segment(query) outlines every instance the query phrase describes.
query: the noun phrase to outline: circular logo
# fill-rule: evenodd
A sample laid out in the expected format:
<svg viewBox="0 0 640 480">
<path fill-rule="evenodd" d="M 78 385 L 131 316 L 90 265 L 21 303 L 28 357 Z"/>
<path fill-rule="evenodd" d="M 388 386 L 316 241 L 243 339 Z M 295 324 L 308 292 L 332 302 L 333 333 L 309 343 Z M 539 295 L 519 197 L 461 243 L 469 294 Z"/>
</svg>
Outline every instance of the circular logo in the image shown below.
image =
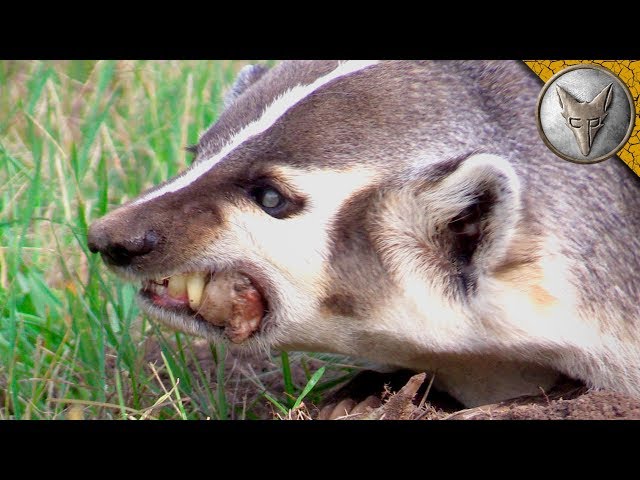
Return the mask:
<svg viewBox="0 0 640 480">
<path fill-rule="evenodd" d="M 635 108 L 632 96 L 626 85 L 608 69 L 594 65 L 576 65 L 560 71 L 545 84 L 540 94 L 536 111 L 538 128 L 543 141 L 554 153 L 562 158 L 573 162 L 586 164 L 600 162 L 616 154 L 627 142 L 633 130 L 635 119 Z"/>
</svg>

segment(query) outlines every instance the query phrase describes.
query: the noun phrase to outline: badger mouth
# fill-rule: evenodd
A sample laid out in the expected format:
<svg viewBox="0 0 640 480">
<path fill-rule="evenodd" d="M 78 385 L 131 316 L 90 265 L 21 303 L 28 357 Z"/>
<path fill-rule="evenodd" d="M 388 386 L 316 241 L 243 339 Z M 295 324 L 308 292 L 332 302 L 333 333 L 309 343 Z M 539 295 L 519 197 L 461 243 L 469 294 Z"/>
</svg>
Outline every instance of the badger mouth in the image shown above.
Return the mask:
<svg viewBox="0 0 640 480">
<path fill-rule="evenodd" d="M 238 271 L 225 270 L 212 272 L 194 272 L 178 274 L 171 276 L 144 280 L 140 294 L 153 306 L 180 316 L 219 328 L 234 343 L 241 343 L 256 333 L 262 324 L 267 311 L 267 306 L 264 296 L 250 277 Z"/>
</svg>

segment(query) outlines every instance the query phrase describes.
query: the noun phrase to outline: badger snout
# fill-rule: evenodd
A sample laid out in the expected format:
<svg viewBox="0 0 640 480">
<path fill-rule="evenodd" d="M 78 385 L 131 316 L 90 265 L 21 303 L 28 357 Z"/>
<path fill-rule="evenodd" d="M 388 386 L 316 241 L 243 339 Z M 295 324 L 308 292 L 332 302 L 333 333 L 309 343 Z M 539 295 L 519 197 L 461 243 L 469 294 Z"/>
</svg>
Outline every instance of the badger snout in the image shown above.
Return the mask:
<svg viewBox="0 0 640 480">
<path fill-rule="evenodd" d="M 127 233 L 121 236 L 116 235 L 112 232 L 100 220 L 90 226 L 88 237 L 88 244 L 89 250 L 93 253 L 100 253 L 104 261 L 109 264 L 114 266 L 123 267 L 130 265 L 133 259 L 150 253 L 156 248 L 160 240 L 160 235 L 153 230 L 149 230 L 135 233 Z"/>
<path fill-rule="evenodd" d="M 207 204 L 207 197 L 182 193 L 164 196 L 149 202 L 125 204 L 93 223 L 89 229 L 87 243 L 91 252 L 100 254 L 107 265 L 130 280 L 141 280 L 139 299 L 143 308 L 148 313 L 174 328 L 215 340 L 225 338 L 235 344 L 244 343 L 260 331 L 270 306 L 265 287 L 260 284 L 262 276 L 252 266 L 229 261 L 229 257 L 225 255 L 217 259 L 203 253 L 215 243 L 216 233 L 222 223 L 219 211 L 215 205 Z M 203 197 L 205 204 L 198 203 Z"/>
</svg>

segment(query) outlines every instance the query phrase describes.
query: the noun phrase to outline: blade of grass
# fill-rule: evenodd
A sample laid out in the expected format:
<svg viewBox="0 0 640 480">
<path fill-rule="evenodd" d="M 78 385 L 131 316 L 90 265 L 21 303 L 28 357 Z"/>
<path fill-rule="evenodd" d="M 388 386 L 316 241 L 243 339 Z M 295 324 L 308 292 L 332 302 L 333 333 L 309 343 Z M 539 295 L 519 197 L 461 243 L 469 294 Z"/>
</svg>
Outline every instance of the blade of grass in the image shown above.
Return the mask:
<svg viewBox="0 0 640 480">
<path fill-rule="evenodd" d="M 317 370 L 309 380 L 300 395 L 296 400 L 292 408 L 294 410 L 298 408 L 302 402 L 304 398 L 308 395 L 318 382 L 325 372 L 326 368 L 327 367 L 323 366 Z"/>
<path fill-rule="evenodd" d="M 179 378 L 175 378 L 173 372 L 169 363 L 164 353 L 161 350 L 161 356 L 167 369 L 173 389 L 174 389 L 177 405 L 178 412 L 183 420 L 187 419 L 186 411 L 185 411 L 178 387 L 180 380 Z"/>
<path fill-rule="evenodd" d="M 115 382 L 119 405 L 121 406 L 120 413 L 122 419 L 127 419 L 127 413 L 125 407 L 125 402 L 122 389 L 122 383 L 120 369 L 116 368 L 115 377 Z"/>
<path fill-rule="evenodd" d="M 216 387 L 217 391 L 218 407 L 219 419 L 227 419 L 229 415 L 229 407 L 226 396 L 225 389 L 225 374 L 224 370 L 225 364 L 226 350 L 224 344 L 220 343 L 215 346 L 215 350 L 214 356 L 216 363 L 216 380 L 217 384 Z"/>
<path fill-rule="evenodd" d="M 295 398 L 295 388 L 292 379 L 291 369 L 289 359 L 288 353 L 284 351 L 280 355 L 282 367 L 282 372 L 284 384 L 285 392 L 287 396 L 287 404 L 291 405 Z"/>
<path fill-rule="evenodd" d="M 265 398 L 277 408 L 285 415 L 288 415 L 289 411 L 289 409 L 284 406 L 280 403 L 274 398 L 266 392 L 263 392 L 263 397 Z"/>
</svg>

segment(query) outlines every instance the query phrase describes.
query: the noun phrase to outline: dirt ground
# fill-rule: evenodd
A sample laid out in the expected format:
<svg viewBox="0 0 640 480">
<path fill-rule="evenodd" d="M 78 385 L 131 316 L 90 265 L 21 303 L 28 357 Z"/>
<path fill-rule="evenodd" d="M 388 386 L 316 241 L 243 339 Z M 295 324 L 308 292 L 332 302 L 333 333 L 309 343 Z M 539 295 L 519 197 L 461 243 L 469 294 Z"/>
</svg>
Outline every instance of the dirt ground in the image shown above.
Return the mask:
<svg viewBox="0 0 640 480">
<path fill-rule="evenodd" d="M 585 387 L 572 381 L 567 380 L 547 393 L 532 397 L 523 397 L 514 400 L 468 409 L 453 410 L 439 407 L 436 402 L 432 403 L 427 400 L 420 407 L 420 388 L 425 382 L 427 376 L 423 373 L 414 376 L 396 393 L 392 395 L 381 407 L 358 416 L 363 419 L 426 420 L 587 420 L 640 419 L 640 400 L 617 393 L 602 391 L 590 391 Z"/>
<path fill-rule="evenodd" d="M 345 386 L 338 387 L 324 399 L 323 404 L 338 405 L 343 398 L 355 398 L 349 405 L 349 411 L 356 403 L 359 407 L 338 419 L 423 420 L 585 420 L 640 419 L 640 400 L 619 393 L 604 391 L 590 391 L 582 385 L 572 380 L 565 380 L 548 392 L 543 392 L 538 396 L 521 398 L 499 403 L 466 409 L 448 396 L 430 388 L 430 377 L 423 373 L 415 375 L 407 372 L 385 384 L 381 383 L 376 388 L 377 375 L 371 371 L 371 375 L 361 374 L 359 379 Z M 277 365 L 269 358 L 238 358 L 228 355 L 225 367 L 226 388 L 227 396 L 232 403 L 244 402 L 258 418 L 282 418 L 261 395 L 262 391 L 283 392 L 282 375 Z M 211 373 L 211 382 L 215 381 L 215 364 L 208 346 L 204 344 L 195 344 L 196 357 L 202 369 Z M 317 419 L 324 405 L 307 404 L 298 412 L 291 412 L 287 419 Z M 147 344 L 146 361 L 157 362 L 160 358 L 160 350 L 156 342 L 150 340 Z M 298 385 L 304 384 L 306 378 L 300 365 L 292 364 L 293 379 Z M 362 399 L 376 392 L 375 398 Z M 319 368 L 320 363 L 309 367 Z"/>
</svg>

